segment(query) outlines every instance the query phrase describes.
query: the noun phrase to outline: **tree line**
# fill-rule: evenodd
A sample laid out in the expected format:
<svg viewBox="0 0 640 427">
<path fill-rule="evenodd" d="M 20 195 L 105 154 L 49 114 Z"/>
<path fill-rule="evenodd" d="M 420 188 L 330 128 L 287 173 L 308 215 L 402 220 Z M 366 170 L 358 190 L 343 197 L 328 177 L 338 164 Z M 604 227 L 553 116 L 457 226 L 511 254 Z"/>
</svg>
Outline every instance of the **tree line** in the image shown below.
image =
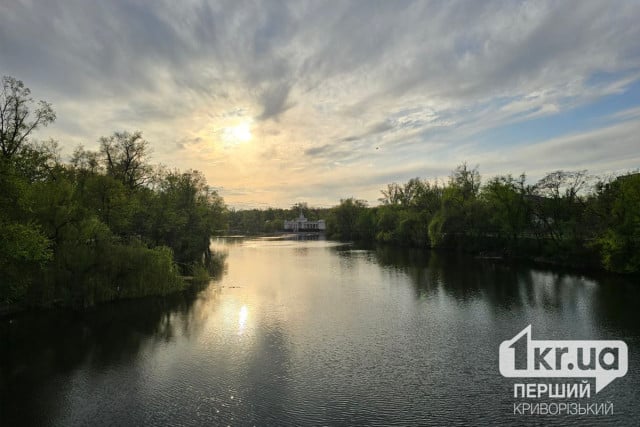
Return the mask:
<svg viewBox="0 0 640 427">
<path fill-rule="evenodd" d="M 606 179 L 589 176 L 587 171 L 552 171 L 533 184 L 528 184 L 525 173 L 519 176 L 503 175 L 493 177 L 483 183 L 478 169 L 462 164 L 455 169 L 447 180 L 431 182 L 414 177 L 404 184 L 392 183 L 381 190 L 380 206 L 369 207 L 366 202 L 352 197 L 340 200 L 340 204 L 330 209 L 308 207 L 308 203 L 298 203 L 287 209 L 270 208 L 264 209 L 230 210 L 228 218 L 230 232 L 240 234 L 282 233 L 284 219 L 293 219 L 301 213 L 310 220 L 325 219 L 327 224 L 327 236 L 334 239 L 426 248 L 435 248 L 465 251 L 487 257 L 525 258 L 584 268 L 600 268 L 617 273 L 636 273 L 640 271 L 640 173 L 634 172 Z"/>
<path fill-rule="evenodd" d="M 549 173 L 534 184 L 527 184 L 525 174 L 516 177 L 507 175 L 493 177 L 483 184 L 478 169 L 462 164 L 454 170 L 447 181 L 433 183 L 416 177 L 403 184 L 392 183 L 381 191 L 380 206 L 368 207 L 365 201 L 350 198 L 341 200 L 339 205 L 332 209 L 327 219 L 327 233 L 331 238 L 388 243 L 398 245 L 462 250 L 492 257 L 524 257 L 583 267 L 600 266 L 609 271 L 624 273 L 636 273 L 640 271 L 640 173 L 635 172 L 609 179 L 592 178 L 584 171 L 556 171 Z"/>
<path fill-rule="evenodd" d="M 118 132 L 100 139 L 98 151 L 77 147 L 69 163 L 61 160 L 58 144 L 54 141 L 37 142 L 29 138 L 32 132 L 53 122 L 57 116 L 49 103 L 33 101 L 30 91 L 21 81 L 11 77 L 3 77 L 0 98 L 0 244 L 0 304 L 43 306 L 55 304 L 85 307 L 104 301 L 148 295 L 162 295 L 185 288 L 184 276 L 206 277 L 220 266 L 221 258 L 209 250 L 210 235 L 226 227 L 226 209 L 223 199 L 210 188 L 201 172 L 173 170 L 149 164 L 150 145 L 139 132 Z"/>
<path fill-rule="evenodd" d="M 329 213 L 331 209 L 323 208 L 311 207 L 305 202 L 301 202 L 293 205 L 287 209 L 280 208 L 252 209 L 244 209 L 240 210 L 230 209 L 228 213 L 228 229 L 230 233 L 246 235 L 282 233 L 285 220 L 292 220 L 296 218 L 301 214 L 309 220 L 313 221 L 325 218 Z"/>
<path fill-rule="evenodd" d="M 478 168 L 470 168 L 466 163 L 456 167 L 447 180 L 431 182 L 416 177 L 403 184 L 391 183 L 381 190 L 380 206 L 369 207 L 366 202 L 352 197 L 340 200 L 340 204 L 330 209 L 308 207 L 308 203 L 298 203 L 287 209 L 270 208 L 264 209 L 230 210 L 228 218 L 230 232 L 241 234 L 277 233 L 282 231 L 284 219 L 293 219 L 301 213 L 310 220 L 325 219 L 327 224 L 327 236 L 334 239 L 416 247 L 460 250 L 488 257 L 526 258 L 578 267 L 598 268 L 621 273 L 636 273 L 640 271 L 640 173 L 634 172 L 604 179 L 588 175 L 587 171 L 552 171 L 533 184 L 528 184 L 525 173 L 519 176 L 503 175 L 493 177 L 483 183 Z"/>
</svg>

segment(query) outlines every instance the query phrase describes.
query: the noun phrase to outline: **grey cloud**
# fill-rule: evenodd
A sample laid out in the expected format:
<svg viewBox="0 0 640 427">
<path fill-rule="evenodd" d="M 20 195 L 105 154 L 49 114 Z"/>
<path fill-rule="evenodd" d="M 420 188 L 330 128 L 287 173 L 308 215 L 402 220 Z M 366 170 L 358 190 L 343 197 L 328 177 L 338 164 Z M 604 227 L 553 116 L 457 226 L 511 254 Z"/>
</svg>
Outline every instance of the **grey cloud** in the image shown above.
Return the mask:
<svg viewBox="0 0 640 427">
<path fill-rule="evenodd" d="M 0 54 L 18 70 L 24 71 L 33 70 L 23 79 L 47 80 L 62 90 L 86 91 L 91 92 L 97 89 L 111 90 L 121 95 L 120 91 L 148 89 L 155 89 L 157 72 L 164 70 L 171 74 L 184 76 L 175 80 L 187 85 L 195 84 L 197 89 L 198 66 L 194 71 L 193 63 L 209 62 L 220 76 L 230 73 L 239 74 L 250 83 L 257 84 L 265 78 L 282 78 L 282 66 L 271 58 L 270 37 L 276 37 L 283 21 L 276 18 L 287 15 L 282 7 L 269 14 L 270 20 L 257 29 L 252 26 L 263 16 L 262 10 L 256 6 L 244 7 L 236 2 L 217 3 L 215 8 L 204 2 L 184 2 L 177 6 L 170 2 L 150 4 L 132 1 L 105 2 L 61 1 L 52 0 L 44 2 L 15 1 L 2 7 L 0 31 L 3 42 L 0 46 Z M 264 47 L 248 48 L 261 39 Z M 263 60 L 256 60 L 256 54 L 261 50 Z M 270 4 L 269 9 L 274 9 L 275 4 Z"/>
<path fill-rule="evenodd" d="M 586 78 L 595 71 L 638 64 L 638 48 L 629 41 L 640 38 L 640 30 L 635 23 L 638 4 L 622 3 L 613 8 L 602 2 L 581 2 L 539 3 L 451 2 L 444 3 L 356 1 L 330 4 L 307 2 L 295 3 L 193 2 L 144 4 L 131 1 L 89 3 L 81 1 L 63 2 L 54 0 L 43 2 L 12 1 L 2 6 L 0 21 L 0 53 L 12 72 L 27 80 L 47 81 L 60 90 L 107 93 L 125 97 L 128 91 L 157 90 L 159 72 L 175 76 L 176 87 L 191 87 L 199 93 L 209 92 L 217 86 L 228 84 L 229 77 L 240 78 L 249 91 L 257 92 L 263 107 L 260 118 L 274 118 L 293 105 L 288 99 L 293 80 L 310 89 L 328 80 L 356 74 L 372 79 L 371 91 L 353 102 L 366 111 L 377 98 L 399 96 L 418 90 L 426 96 L 460 99 L 494 96 L 510 88 L 523 91 L 548 83 L 559 85 L 569 78 Z"/>
<path fill-rule="evenodd" d="M 352 142 L 361 139 L 361 136 L 348 136 L 341 139 L 342 142 Z M 306 154 L 311 154 L 309 155 L 317 154 L 313 149 L 309 149 L 311 150 L 307 150 Z M 328 145 L 326 145 L 322 147 L 326 147 Z"/>
<path fill-rule="evenodd" d="M 374 125 L 370 127 L 370 129 L 367 133 L 367 135 L 371 135 L 385 132 L 393 128 L 393 126 L 390 122 L 385 120 L 385 121 L 375 124 Z"/>
<path fill-rule="evenodd" d="M 305 155 L 310 156 L 315 156 L 322 155 L 330 151 L 331 151 L 331 145 L 327 144 L 324 144 L 324 145 L 307 149 L 304 152 Z"/>
<path fill-rule="evenodd" d="M 190 146 L 196 145 L 202 143 L 202 138 L 198 137 L 195 137 L 191 138 L 182 138 L 174 142 L 179 149 L 184 149 Z"/>
<path fill-rule="evenodd" d="M 590 1 L 482 2 L 368 1 L 328 2 L 302 1 L 265 1 L 261 2 L 184 0 L 87 2 L 82 0 L 16 0 L 0 2 L 0 74 L 15 75 L 32 88 L 35 96 L 53 101 L 60 118 L 49 130 L 90 141 L 117 128 L 131 126 L 167 139 L 166 146 L 185 145 L 184 134 L 195 135 L 202 129 L 191 129 L 193 116 L 201 118 L 204 130 L 214 120 L 247 116 L 274 125 L 262 134 L 261 146 L 294 138 L 306 147 L 305 154 L 314 173 L 326 173 L 325 165 L 337 162 L 352 164 L 382 157 L 375 147 L 384 152 L 384 165 L 400 174 L 407 157 L 424 153 L 414 148 L 438 141 L 451 151 L 472 142 L 472 136 L 489 129 L 586 104 L 612 92 L 611 80 L 622 81 L 621 90 L 637 82 L 640 71 L 640 25 L 640 3 Z M 582 139 L 585 149 L 598 154 L 601 150 Z M 622 146 L 616 145 L 617 152 L 628 154 Z"/>
<path fill-rule="evenodd" d="M 305 156 L 312 161 L 316 161 L 323 165 L 340 164 L 350 164 L 374 155 L 376 150 L 365 141 L 355 141 L 349 144 L 342 141 L 309 148 L 304 151 Z"/>
<path fill-rule="evenodd" d="M 289 94 L 291 90 L 291 85 L 287 82 L 276 84 L 271 86 L 264 91 L 260 97 L 263 108 L 263 112 L 258 118 L 258 120 L 276 119 L 283 113 L 294 106 L 294 103 L 288 101 Z"/>
<path fill-rule="evenodd" d="M 372 136 L 383 133 L 394 128 L 393 124 L 386 120 L 375 124 L 371 125 L 367 130 L 360 134 L 347 136 L 340 139 L 341 142 L 351 142 L 360 140 Z"/>
</svg>

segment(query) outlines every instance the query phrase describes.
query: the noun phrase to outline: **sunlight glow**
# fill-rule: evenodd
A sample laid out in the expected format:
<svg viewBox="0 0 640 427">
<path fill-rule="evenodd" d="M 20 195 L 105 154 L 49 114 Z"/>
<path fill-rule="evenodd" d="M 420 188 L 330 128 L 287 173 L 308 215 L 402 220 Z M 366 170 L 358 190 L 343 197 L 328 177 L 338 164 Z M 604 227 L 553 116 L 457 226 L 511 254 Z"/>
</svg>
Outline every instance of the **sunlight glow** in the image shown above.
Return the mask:
<svg viewBox="0 0 640 427">
<path fill-rule="evenodd" d="M 250 123 L 244 122 L 233 126 L 223 128 L 222 133 L 222 137 L 225 143 L 231 144 L 235 144 L 244 143 L 250 141 L 252 138 Z"/>
<path fill-rule="evenodd" d="M 245 329 L 248 316 L 248 309 L 246 305 L 243 305 L 240 310 L 239 313 L 239 318 L 238 322 L 239 326 L 238 335 L 242 335 Z"/>
</svg>

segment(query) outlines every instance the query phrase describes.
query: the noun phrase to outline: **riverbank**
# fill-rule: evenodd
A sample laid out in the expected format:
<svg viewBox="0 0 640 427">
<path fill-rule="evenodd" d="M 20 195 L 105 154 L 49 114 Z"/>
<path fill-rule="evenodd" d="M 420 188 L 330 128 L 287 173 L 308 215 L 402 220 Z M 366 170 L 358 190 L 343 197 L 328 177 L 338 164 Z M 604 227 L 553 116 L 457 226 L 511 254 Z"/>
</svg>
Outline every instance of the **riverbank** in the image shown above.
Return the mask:
<svg viewBox="0 0 640 427">
<path fill-rule="evenodd" d="M 577 274 L 587 274 L 601 277 L 605 276 L 627 278 L 640 278 L 640 273 L 636 272 L 630 273 L 625 273 L 610 271 L 604 268 L 593 252 L 590 256 L 578 257 L 553 257 L 532 253 L 528 254 L 504 249 L 473 249 L 461 247 L 420 247 L 409 244 L 403 244 L 381 243 L 373 241 L 353 241 L 357 248 L 374 250 L 379 247 L 401 250 L 411 249 L 427 253 L 432 252 L 442 254 L 446 256 L 450 255 L 461 254 L 489 262 L 517 265 L 525 265 L 533 267 L 546 268 Z"/>
<path fill-rule="evenodd" d="M 181 289 L 163 294 L 149 294 L 132 297 L 125 297 L 102 301 L 93 305 L 80 307 L 66 304 L 61 300 L 52 301 L 49 305 L 31 306 L 23 304 L 18 304 L 0 305 L 0 319 L 9 319 L 30 312 L 51 312 L 60 311 L 87 312 L 96 308 L 112 304 L 124 303 L 134 301 L 143 301 L 161 298 L 173 298 L 178 295 L 183 294 L 190 294 L 202 290 L 209 282 L 209 280 L 204 281 L 200 278 L 189 276 L 180 276 L 186 285 Z M 211 279 L 216 278 L 212 276 Z"/>
</svg>

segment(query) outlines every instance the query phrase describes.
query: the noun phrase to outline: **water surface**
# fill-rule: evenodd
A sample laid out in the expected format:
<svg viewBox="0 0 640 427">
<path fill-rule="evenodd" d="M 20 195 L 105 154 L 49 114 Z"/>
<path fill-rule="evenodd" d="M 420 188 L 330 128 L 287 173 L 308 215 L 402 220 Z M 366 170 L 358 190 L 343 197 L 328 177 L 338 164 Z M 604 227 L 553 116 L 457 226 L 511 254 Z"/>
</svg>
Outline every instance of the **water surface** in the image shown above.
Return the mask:
<svg viewBox="0 0 640 427">
<path fill-rule="evenodd" d="M 451 255 L 384 247 L 366 251 L 334 242 L 261 239 L 227 239 L 214 242 L 215 247 L 228 251 L 226 272 L 204 289 L 160 299 L 146 299 L 105 305 L 83 314 L 44 312 L 0 320 L 0 424 L 5 425 L 372 425 L 507 425 L 529 423 L 588 425 L 595 424 L 636 425 L 640 415 L 637 399 L 640 388 L 639 350 L 640 346 L 639 286 L 631 281 L 609 276 L 593 277 Z M 629 346 L 629 372 L 592 398 L 589 402 L 614 402 L 614 416 L 566 417 L 513 415 L 513 380 L 501 377 L 498 371 L 498 345 L 531 323 L 534 339 L 621 339 Z"/>
</svg>

